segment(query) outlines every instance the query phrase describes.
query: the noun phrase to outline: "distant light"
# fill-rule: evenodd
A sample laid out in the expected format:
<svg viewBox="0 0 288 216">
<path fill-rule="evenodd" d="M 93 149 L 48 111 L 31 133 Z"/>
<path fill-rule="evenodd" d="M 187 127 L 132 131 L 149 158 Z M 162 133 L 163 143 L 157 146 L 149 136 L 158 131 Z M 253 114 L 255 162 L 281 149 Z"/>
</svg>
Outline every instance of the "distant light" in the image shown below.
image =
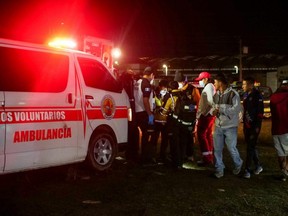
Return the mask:
<svg viewBox="0 0 288 216">
<path fill-rule="evenodd" d="M 54 40 L 49 42 L 48 45 L 52 47 L 60 48 L 64 48 L 75 49 L 77 47 L 77 43 L 73 40 L 72 39 L 60 38 L 55 38 Z"/>
<path fill-rule="evenodd" d="M 113 48 L 111 52 L 113 58 L 117 59 L 120 58 L 121 54 L 121 50 L 118 48 Z"/>
<path fill-rule="evenodd" d="M 168 66 L 165 64 L 163 64 L 163 68 L 165 69 L 165 74 L 167 77 L 168 73 Z"/>
<path fill-rule="evenodd" d="M 238 66 L 234 66 L 235 70 L 236 71 L 231 74 L 238 74 Z"/>
</svg>

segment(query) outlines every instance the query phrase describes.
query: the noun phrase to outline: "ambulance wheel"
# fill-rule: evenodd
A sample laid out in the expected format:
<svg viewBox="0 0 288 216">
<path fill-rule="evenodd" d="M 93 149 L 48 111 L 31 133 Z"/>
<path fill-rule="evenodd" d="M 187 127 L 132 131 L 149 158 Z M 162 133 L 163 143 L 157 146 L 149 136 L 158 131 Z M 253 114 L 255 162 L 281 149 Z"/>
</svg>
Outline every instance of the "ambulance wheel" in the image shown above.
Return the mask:
<svg viewBox="0 0 288 216">
<path fill-rule="evenodd" d="M 117 152 L 116 142 L 114 137 L 106 131 L 99 131 L 91 140 L 89 146 L 87 158 L 88 163 L 90 164 L 92 168 L 101 171 L 108 169 L 112 164 L 116 156 Z"/>
</svg>

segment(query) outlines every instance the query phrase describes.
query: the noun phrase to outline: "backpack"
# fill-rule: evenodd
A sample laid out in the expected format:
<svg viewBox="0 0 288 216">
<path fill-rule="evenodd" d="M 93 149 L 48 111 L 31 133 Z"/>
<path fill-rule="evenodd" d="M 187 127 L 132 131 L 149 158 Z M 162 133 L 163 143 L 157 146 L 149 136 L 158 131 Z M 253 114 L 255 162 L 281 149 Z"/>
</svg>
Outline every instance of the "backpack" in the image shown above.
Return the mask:
<svg viewBox="0 0 288 216">
<path fill-rule="evenodd" d="M 175 106 L 174 114 L 177 116 L 178 116 L 178 121 L 182 123 L 184 125 L 190 126 L 194 124 L 196 120 L 196 116 L 197 106 L 194 100 L 190 98 L 192 97 L 190 96 L 188 96 L 187 92 L 182 92 L 179 96 Z"/>
</svg>

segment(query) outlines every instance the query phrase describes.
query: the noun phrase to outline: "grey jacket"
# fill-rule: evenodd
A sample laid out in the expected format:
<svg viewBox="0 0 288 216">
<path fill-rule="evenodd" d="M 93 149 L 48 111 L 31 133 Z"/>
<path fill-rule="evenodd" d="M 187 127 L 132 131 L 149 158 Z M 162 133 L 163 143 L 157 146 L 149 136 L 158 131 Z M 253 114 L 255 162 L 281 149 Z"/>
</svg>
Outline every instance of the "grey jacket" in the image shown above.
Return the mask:
<svg viewBox="0 0 288 216">
<path fill-rule="evenodd" d="M 240 118 L 240 113 L 242 110 L 242 106 L 240 101 L 240 97 L 237 91 L 233 90 L 230 86 L 223 92 L 225 93 L 221 94 L 220 91 L 217 91 L 213 98 L 213 103 L 214 101 L 212 112 L 217 108 L 219 109 L 219 114 L 216 119 L 215 121 L 215 125 L 216 127 L 227 128 L 238 127 L 239 122 Z"/>
</svg>

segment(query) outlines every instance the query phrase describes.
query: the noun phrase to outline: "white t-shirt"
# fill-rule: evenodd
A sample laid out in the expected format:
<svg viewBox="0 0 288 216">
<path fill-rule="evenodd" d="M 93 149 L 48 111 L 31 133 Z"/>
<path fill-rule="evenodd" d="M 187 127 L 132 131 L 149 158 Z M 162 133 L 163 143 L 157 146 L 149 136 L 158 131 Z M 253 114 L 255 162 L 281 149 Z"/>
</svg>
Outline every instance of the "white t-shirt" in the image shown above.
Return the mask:
<svg viewBox="0 0 288 216">
<path fill-rule="evenodd" d="M 153 110 L 153 97 L 152 88 L 150 83 L 146 78 L 142 78 L 137 81 L 134 86 L 134 91 L 135 105 L 135 109 L 136 113 L 145 111 L 145 109 L 143 101 L 143 97 L 149 97 L 150 109 L 152 112 Z"/>
</svg>

